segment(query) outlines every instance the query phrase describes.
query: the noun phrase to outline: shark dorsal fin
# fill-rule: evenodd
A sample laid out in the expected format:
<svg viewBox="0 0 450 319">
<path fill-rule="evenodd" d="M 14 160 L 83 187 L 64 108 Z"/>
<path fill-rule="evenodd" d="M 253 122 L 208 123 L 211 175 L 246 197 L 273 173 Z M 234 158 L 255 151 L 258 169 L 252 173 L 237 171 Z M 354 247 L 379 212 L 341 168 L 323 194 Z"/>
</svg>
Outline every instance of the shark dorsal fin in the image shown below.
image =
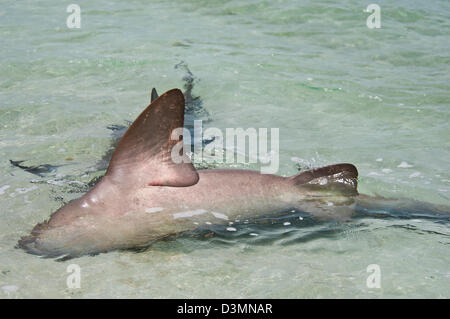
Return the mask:
<svg viewBox="0 0 450 319">
<path fill-rule="evenodd" d="M 196 170 L 185 154 L 178 154 L 184 158 L 182 162 L 177 164 L 172 159 L 171 155 L 173 147 L 182 140 L 182 136 L 178 136 L 174 141 L 171 137 L 173 129 L 183 128 L 185 103 L 183 93 L 178 89 L 173 89 L 157 98 L 139 115 L 126 132 L 114 152 L 106 174 L 114 183 L 130 187 L 135 186 L 139 187 L 152 186 L 173 186 L 178 187 L 189 186 L 197 183 L 199 178 Z"/>
<path fill-rule="evenodd" d="M 158 94 L 155 88 L 152 88 L 151 95 L 151 99 L 150 103 L 151 103 L 157 99 L 158 98 Z"/>
</svg>

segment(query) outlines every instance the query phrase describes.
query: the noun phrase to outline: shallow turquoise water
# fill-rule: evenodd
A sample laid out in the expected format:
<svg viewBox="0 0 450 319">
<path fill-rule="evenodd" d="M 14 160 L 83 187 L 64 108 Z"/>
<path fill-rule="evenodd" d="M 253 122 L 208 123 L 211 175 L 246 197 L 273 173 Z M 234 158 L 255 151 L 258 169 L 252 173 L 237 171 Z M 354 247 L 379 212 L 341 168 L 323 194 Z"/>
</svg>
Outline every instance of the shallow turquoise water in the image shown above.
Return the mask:
<svg viewBox="0 0 450 319">
<path fill-rule="evenodd" d="M 61 263 L 37 258 L 14 248 L 17 240 L 61 205 L 59 198 L 66 200 L 78 196 L 69 186 L 86 180 L 85 172 L 91 170 L 109 147 L 111 133 L 106 127 L 133 119 L 147 105 L 150 87 L 155 86 L 160 92 L 183 85 L 183 73 L 173 67 L 184 60 L 198 79 L 194 92 L 201 97 L 212 119 L 208 125 L 223 129 L 229 127 L 280 127 L 280 175 L 293 175 L 300 166 L 316 166 L 344 161 L 354 163 L 360 171 L 359 191 L 366 194 L 408 198 L 450 206 L 449 74 L 450 6 L 449 1 L 380 1 L 382 29 L 367 29 L 365 2 L 348 0 L 337 3 L 330 1 L 184 1 L 80 2 L 82 22 L 81 29 L 71 30 L 66 27 L 66 5 L 47 1 L 4 1 L 0 7 L 0 207 L 0 297 L 357 297 L 450 297 L 449 224 L 416 219 L 401 220 L 363 218 L 340 225 L 325 223 L 304 227 L 299 220 L 284 227 L 284 221 L 260 231 L 258 239 L 250 238 L 241 224 L 236 235 L 219 235 L 209 240 L 186 237 L 156 244 L 143 253 L 115 252 Z M 48 163 L 61 166 L 54 177 L 41 178 L 10 166 L 8 159 L 26 160 L 29 165 Z M 81 289 L 68 289 L 66 266 L 71 263 L 80 264 L 82 271 Z M 368 289 L 366 267 L 377 263 L 381 269 L 381 289 Z"/>
</svg>

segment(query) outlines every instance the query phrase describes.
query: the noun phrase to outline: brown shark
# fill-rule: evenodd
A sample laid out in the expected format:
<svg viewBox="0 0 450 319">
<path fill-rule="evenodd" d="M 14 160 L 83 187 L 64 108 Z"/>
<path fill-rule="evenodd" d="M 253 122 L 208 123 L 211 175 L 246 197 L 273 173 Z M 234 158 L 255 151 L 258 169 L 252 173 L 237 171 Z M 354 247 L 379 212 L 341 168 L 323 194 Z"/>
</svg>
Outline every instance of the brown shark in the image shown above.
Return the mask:
<svg viewBox="0 0 450 319">
<path fill-rule="evenodd" d="M 185 102 L 181 90 L 173 89 L 158 97 L 141 113 L 128 129 L 115 150 L 105 175 L 97 185 L 83 196 L 70 202 L 52 214 L 49 220 L 35 226 L 30 235 L 22 238 L 19 242 L 20 247 L 31 253 L 48 257 L 74 257 L 120 249 L 144 247 L 155 240 L 194 229 L 205 223 L 224 223 L 290 209 L 298 209 L 318 217 L 345 217 L 352 213 L 351 207 L 357 195 L 357 169 L 352 164 L 339 164 L 306 171 L 291 177 L 284 177 L 245 170 L 196 170 L 184 153 L 184 161 L 177 164 L 172 161 L 171 152 L 174 146 L 183 139 L 181 135 L 176 141 L 171 136 L 174 129 L 183 127 Z"/>
<path fill-rule="evenodd" d="M 156 98 L 138 117 L 128 129 L 115 150 L 105 175 L 97 185 L 82 197 L 70 202 L 51 215 L 49 220 L 35 226 L 30 235 L 19 240 L 19 246 L 32 253 L 44 256 L 55 257 L 63 255 L 71 257 L 113 250 L 145 246 L 157 239 L 196 228 L 201 222 L 226 223 L 242 216 L 250 217 L 291 208 L 297 208 L 321 215 L 329 211 L 327 203 L 343 204 L 347 205 L 356 194 L 357 169 L 351 164 L 339 164 L 304 172 L 289 178 L 244 170 L 196 170 L 188 158 L 178 165 L 171 160 L 171 150 L 182 138 L 174 141 L 171 137 L 172 131 L 183 126 L 185 102 L 180 90 L 174 89 Z"/>
</svg>

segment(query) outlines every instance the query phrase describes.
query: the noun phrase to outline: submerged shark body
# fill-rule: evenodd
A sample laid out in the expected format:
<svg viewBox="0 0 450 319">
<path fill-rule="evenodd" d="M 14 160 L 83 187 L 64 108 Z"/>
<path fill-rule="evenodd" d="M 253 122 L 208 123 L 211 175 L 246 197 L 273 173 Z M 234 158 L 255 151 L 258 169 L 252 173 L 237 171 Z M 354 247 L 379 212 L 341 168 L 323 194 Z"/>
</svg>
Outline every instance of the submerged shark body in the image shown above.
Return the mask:
<svg viewBox="0 0 450 319">
<path fill-rule="evenodd" d="M 338 164 L 303 172 L 291 177 L 284 177 L 245 170 L 196 170 L 182 150 L 183 161 L 175 163 L 171 156 L 173 148 L 183 142 L 181 136 L 174 140 L 172 132 L 184 124 L 185 99 L 181 91 L 174 89 L 155 99 L 136 119 L 122 138 L 112 156 L 106 174 L 94 188 L 80 198 L 72 201 L 55 212 L 48 221 L 35 226 L 30 235 L 19 240 L 19 247 L 39 256 L 68 258 L 120 249 L 144 247 L 155 240 L 194 229 L 206 223 L 227 224 L 238 219 L 242 220 L 291 209 L 301 210 L 319 218 L 345 218 L 353 214 L 355 203 L 359 198 L 356 188 L 358 172 L 352 164 Z"/>
<path fill-rule="evenodd" d="M 184 187 L 152 186 L 140 188 L 127 188 L 117 185 L 106 176 L 86 195 L 69 203 L 53 214 L 49 221 L 36 226 L 31 235 L 22 239 L 20 245 L 30 252 L 40 255 L 54 257 L 65 255 L 73 257 L 85 254 L 91 254 L 116 249 L 143 247 L 155 240 L 194 229 L 206 223 L 227 224 L 238 219 L 249 219 L 262 215 L 290 209 L 296 209 L 321 215 L 330 213 L 328 203 L 349 205 L 352 201 L 346 195 L 325 193 L 322 199 L 316 197 L 317 191 L 311 185 L 297 186 L 294 178 L 287 178 L 274 175 L 264 175 L 254 171 L 234 170 L 204 170 L 198 172 L 199 180 L 195 185 Z"/>
</svg>

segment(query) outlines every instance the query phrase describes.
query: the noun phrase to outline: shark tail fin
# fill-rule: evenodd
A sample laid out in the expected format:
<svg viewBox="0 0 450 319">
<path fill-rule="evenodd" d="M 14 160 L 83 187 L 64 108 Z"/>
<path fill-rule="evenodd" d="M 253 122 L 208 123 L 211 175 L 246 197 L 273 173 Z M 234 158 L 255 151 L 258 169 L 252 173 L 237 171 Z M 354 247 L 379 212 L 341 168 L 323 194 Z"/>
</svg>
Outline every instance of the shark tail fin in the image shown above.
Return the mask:
<svg viewBox="0 0 450 319">
<path fill-rule="evenodd" d="M 358 173 L 357 169 L 354 165 L 346 163 L 338 164 L 321 167 L 302 172 L 289 178 L 296 186 L 301 186 L 320 189 L 326 187 L 351 195 L 357 195 L 357 183 Z"/>
</svg>

